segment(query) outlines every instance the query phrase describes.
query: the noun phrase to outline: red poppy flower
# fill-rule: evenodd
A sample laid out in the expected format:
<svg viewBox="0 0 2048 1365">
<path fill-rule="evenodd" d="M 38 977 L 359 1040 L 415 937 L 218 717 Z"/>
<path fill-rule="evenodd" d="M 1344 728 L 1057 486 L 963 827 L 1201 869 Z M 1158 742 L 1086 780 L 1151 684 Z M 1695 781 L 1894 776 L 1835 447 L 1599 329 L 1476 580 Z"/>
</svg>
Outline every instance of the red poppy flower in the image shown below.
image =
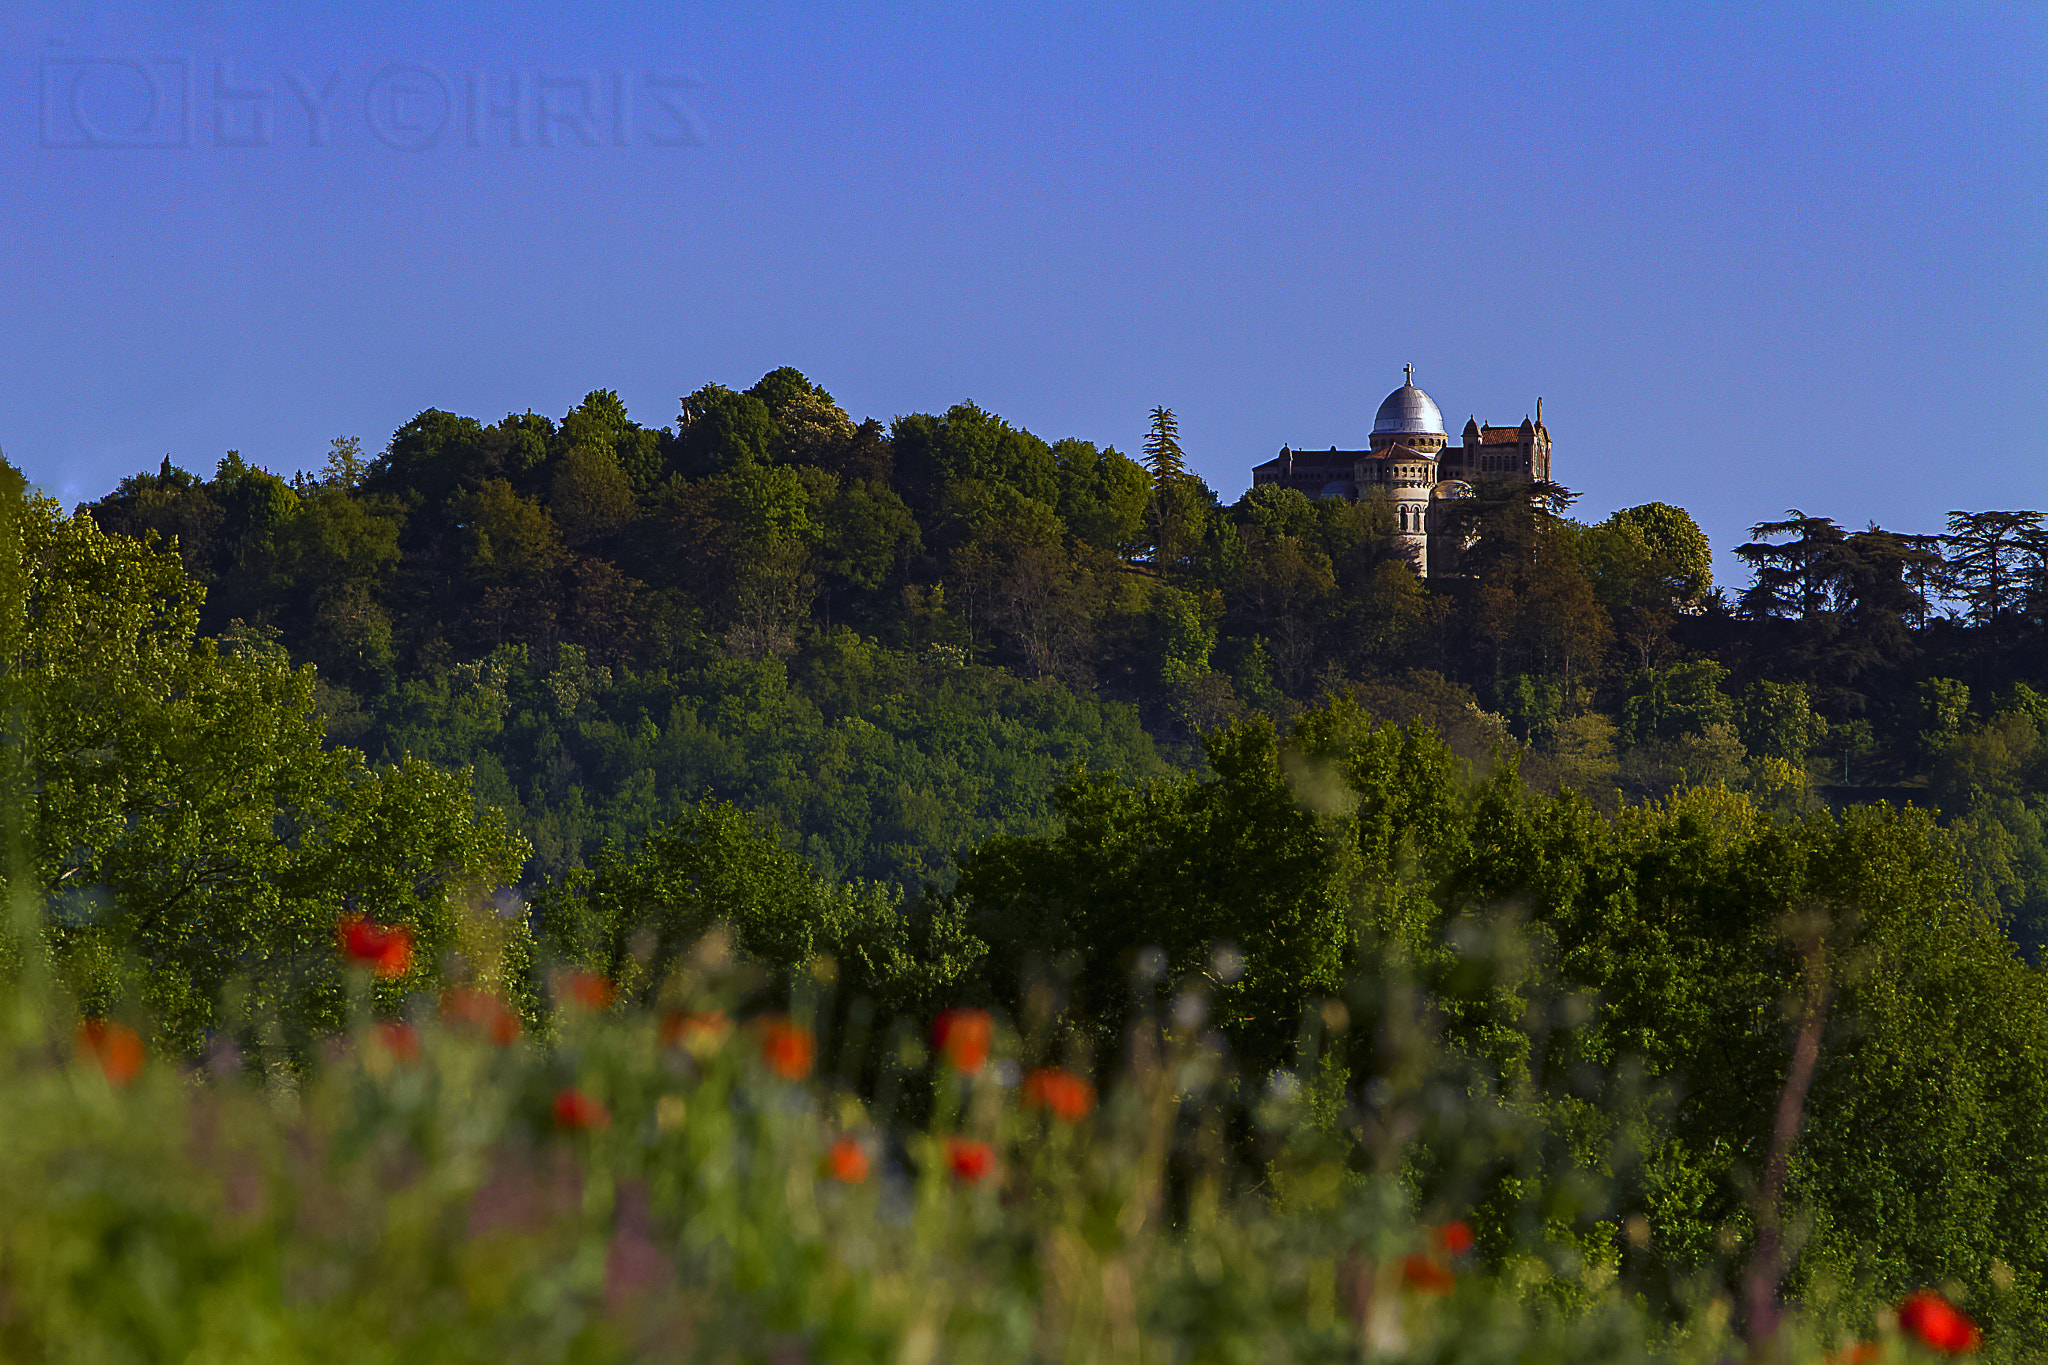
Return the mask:
<svg viewBox="0 0 2048 1365">
<path fill-rule="evenodd" d="M 378 1039 L 382 1047 L 394 1060 L 409 1065 L 420 1057 L 420 1046 L 416 1032 L 409 1024 L 397 1021 L 387 1021 L 379 1024 Z"/>
<path fill-rule="evenodd" d="M 1897 1309 L 1900 1326 L 1908 1333 L 1934 1349 L 1950 1354 L 1962 1354 L 1976 1351 L 1981 1344 L 1981 1334 L 1975 1323 L 1935 1290 L 1920 1290 L 1907 1298 Z"/>
<path fill-rule="evenodd" d="M 810 1032 L 785 1018 L 774 1018 L 764 1025 L 761 1038 L 762 1056 L 771 1070 L 786 1080 L 800 1080 L 809 1074 L 815 1054 L 815 1044 Z"/>
<path fill-rule="evenodd" d="M 1440 1252 L 1453 1257 L 1464 1255 L 1471 1250 L 1474 1244 L 1473 1233 L 1467 1224 L 1460 1219 L 1442 1225 L 1432 1230 L 1430 1237 L 1432 1243 Z"/>
<path fill-rule="evenodd" d="M 1434 1257 L 1423 1253 L 1412 1253 L 1405 1258 L 1403 1264 L 1403 1282 L 1422 1293 L 1441 1296 L 1451 1293 L 1455 1285 L 1455 1275 Z"/>
<path fill-rule="evenodd" d="M 342 916 L 337 926 L 337 942 L 347 957 L 356 963 L 370 967 L 377 976 L 389 979 L 403 976 L 409 964 L 412 947 L 412 931 L 405 925 L 381 925 L 355 914 Z"/>
<path fill-rule="evenodd" d="M 988 1177 L 995 1169 L 995 1153 L 988 1143 L 970 1139 L 951 1138 L 946 1141 L 945 1155 L 948 1168 L 959 1181 L 970 1184 L 979 1183 Z"/>
<path fill-rule="evenodd" d="M 487 1034 L 493 1042 L 501 1046 L 509 1045 L 519 1037 L 522 1027 L 518 1016 L 496 995 L 466 987 L 457 987 L 444 994 L 441 1007 L 443 1018 L 466 1024 Z"/>
<path fill-rule="evenodd" d="M 107 1080 L 117 1087 L 125 1087 L 141 1073 L 145 1059 L 145 1048 L 140 1036 L 133 1028 L 94 1017 L 83 1022 L 77 1032 L 80 1051 L 91 1056 L 98 1064 Z"/>
<path fill-rule="evenodd" d="M 612 1117 L 602 1103 L 572 1087 L 558 1091 L 553 1100 L 553 1117 L 557 1127 L 566 1130 L 601 1130 L 609 1126 Z"/>
<path fill-rule="evenodd" d="M 941 1013 L 934 1022 L 932 1030 L 932 1045 L 954 1069 L 966 1074 L 977 1074 L 986 1062 L 993 1037 L 992 1020 L 986 1011 L 978 1009 L 950 1009 Z"/>
<path fill-rule="evenodd" d="M 841 1136 L 828 1151 L 825 1160 L 826 1171 L 833 1178 L 845 1184 L 860 1184 L 867 1178 L 870 1170 L 870 1158 L 862 1145 L 851 1136 Z"/>
<path fill-rule="evenodd" d="M 716 1051 L 722 1045 L 732 1029 L 731 1021 L 721 1010 L 699 1012 L 671 1011 L 663 1017 L 659 1027 L 659 1038 L 665 1046 L 682 1048 L 702 1057 Z"/>
<path fill-rule="evenodd" d="M 1025 1103 L 1032 1107 L 1045 1109 L 1062 1122 L 1075 1123 L 1088 1114 L 1095 1105 L 1096 1093 L 1092 1084 L 1060 1068 L 1041 1068 L 1030 1073 L 1025 1079 L 1023 1093 Z"/>
<path fill-rule="evenodd" d="M 569 973 L 560 980 L 560 992 L 562 996 L 584 1010 L 596 1012 L 608 1009 L 615 999 L 615 991 L 610 981 L 595 973 L 580 970 Z"/>
</svg>

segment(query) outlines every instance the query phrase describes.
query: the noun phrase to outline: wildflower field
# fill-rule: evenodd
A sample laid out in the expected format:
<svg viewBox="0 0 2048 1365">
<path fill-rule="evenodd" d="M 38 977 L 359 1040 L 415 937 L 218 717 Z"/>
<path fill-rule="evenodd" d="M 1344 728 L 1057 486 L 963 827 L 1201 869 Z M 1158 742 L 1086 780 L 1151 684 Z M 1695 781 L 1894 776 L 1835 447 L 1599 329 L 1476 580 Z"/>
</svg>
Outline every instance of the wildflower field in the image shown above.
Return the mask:
<svg viewBox="0 0 2048 1365">
<path fill-rule="evenodd" d="M 297 1063 L 220 1039 L 203 1059 L 156 1054 L 122 1015 L 86 1018 L 28 959 L 10 992 L 0 1070 L 0 1357 L 10 1361 L 1252 1361 L 1929 1360 L 1979 1347 L 1975 1325 L 1933 1289 L 1849 1333 L 1794 1311 L 1746 1340 L 1728 1265 L 1701 1272 L 1660 1313 L 1585 1246 L 1547 1234 L 1599 1190 L 1559 1187 L 1475 1210 L 1460 1172 L 1532 1138 L 1525 1119 L 1454 1087 L 1451 1063 L 1420 1030 L 1395 1031 L 1362 1129 L 1315 1063 L 1316 1027 L 1295 1067 L 1257 1080 L 1237 1074 L 1198 989 L 1132 1021 L 1117 1057 L 1095 1067 L 1047 1009 L 1017 1021 L 966 1008 L 880 1031 L 814 967 L 781 1010 L 735 1012 L 757 976 L 714 931 L 652 1002 L 624 1002 L 602 976 L 563 969 L 527 1019 L 484 988 L 377 998 L 413 965 L 408 930 L 347 919 L 334 940 L 352 1001 L 348 1022 Z"/>
</svg>

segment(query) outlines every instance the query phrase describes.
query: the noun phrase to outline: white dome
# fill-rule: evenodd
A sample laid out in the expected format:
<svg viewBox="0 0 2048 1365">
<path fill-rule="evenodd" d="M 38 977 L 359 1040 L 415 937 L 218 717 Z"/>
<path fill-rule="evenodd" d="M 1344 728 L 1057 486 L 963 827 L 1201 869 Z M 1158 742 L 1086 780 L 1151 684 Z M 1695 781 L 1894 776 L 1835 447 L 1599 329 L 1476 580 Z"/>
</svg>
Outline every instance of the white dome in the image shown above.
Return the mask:
<svg viewBox="0 0 2048 1365">
<path fill-rule="evenodd" d="M 1376 414 L 1373 434 L 1422 434 L 1447 436 L 1440 410 L 1431 398 L 1411 382 L 1394 391 L 1381 404 Z"/>
</svg>

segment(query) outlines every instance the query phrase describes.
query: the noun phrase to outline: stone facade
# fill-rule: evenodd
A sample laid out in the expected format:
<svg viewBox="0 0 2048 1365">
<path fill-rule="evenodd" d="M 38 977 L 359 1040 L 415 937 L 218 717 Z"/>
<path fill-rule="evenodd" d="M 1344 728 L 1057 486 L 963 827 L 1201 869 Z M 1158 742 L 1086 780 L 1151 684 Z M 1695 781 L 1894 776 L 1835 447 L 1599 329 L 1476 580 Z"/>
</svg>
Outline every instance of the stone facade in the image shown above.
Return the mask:
<svg viewBox="0 0 2048 1365">
<path fill-rule="evenodd" d="M 1295 488 L 1310 497 L 1384 497 L 1394 506 L 1397 542 L 1422 576 L 1445 571 L 1451 557 L 1444 536 L 1442 507 L 1447 500 L 1469 495 L 1473 482 L 1502 480 L 1532 483 L 1551 479 L 1551 446 L 1538 398 L 1536 416 L 1515 427 L 1492 427 L 1469 418 L 1458 446 L 1450 446 L 1440 410 L 1432 399 L 1412 383 L 1412 365 L 1406 382 L 1380 404 L 1366 450 L 1298 451 L 1284 445 L 1277 457 L 1253 468 L 1253 483 Z"/>
</svg>

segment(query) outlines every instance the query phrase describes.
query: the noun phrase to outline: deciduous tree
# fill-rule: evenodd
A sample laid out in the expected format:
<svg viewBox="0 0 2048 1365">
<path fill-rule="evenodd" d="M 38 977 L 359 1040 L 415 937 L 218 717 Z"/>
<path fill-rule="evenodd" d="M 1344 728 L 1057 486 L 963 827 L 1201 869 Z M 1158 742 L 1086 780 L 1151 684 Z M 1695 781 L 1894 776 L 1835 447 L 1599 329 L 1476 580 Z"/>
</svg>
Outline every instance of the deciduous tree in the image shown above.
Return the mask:
<svg viewBox="0 0 2048 1365">
<path fill-rule="evenodd" d="M 34 890 L 49 897 L 48 941 L 75 988 L 101 1005 L 122 954 L 140 961 L 151 1008 L 169 1042 L 192 1048 L 206 1031 L 233 1023 L 223 1004 L 230 979 L 248 983 L 251 1018 L 281 1021 L 291 1042 L 303 1044 L 305 1028 L 337 1024 L 344 997 L 332 938 L 337 917 L 350 910 L 411 927 L 420 947 L 407 982 L 428 984 L 463 937 L 473 896 L 517 877 L 526 852 L 493 811 L 478 819 L 463 776 L 412 763 L 371 770 L 354 751 L 323 749 L 310 668 L 294 668 L 278 646 L 251 632 L 217 643 L 196 637 L 201 591 L 167 550 L 102 532 L 88 516 L 63 517 L 48 500 L 24 497 L 18 473 L 0 468 L 0 661 L 0 688 L 13 731 L 6 809 L 23 826 Z M 524 950 L 500 933 L 490 971 L 520 975 Z"/>
</svg>

